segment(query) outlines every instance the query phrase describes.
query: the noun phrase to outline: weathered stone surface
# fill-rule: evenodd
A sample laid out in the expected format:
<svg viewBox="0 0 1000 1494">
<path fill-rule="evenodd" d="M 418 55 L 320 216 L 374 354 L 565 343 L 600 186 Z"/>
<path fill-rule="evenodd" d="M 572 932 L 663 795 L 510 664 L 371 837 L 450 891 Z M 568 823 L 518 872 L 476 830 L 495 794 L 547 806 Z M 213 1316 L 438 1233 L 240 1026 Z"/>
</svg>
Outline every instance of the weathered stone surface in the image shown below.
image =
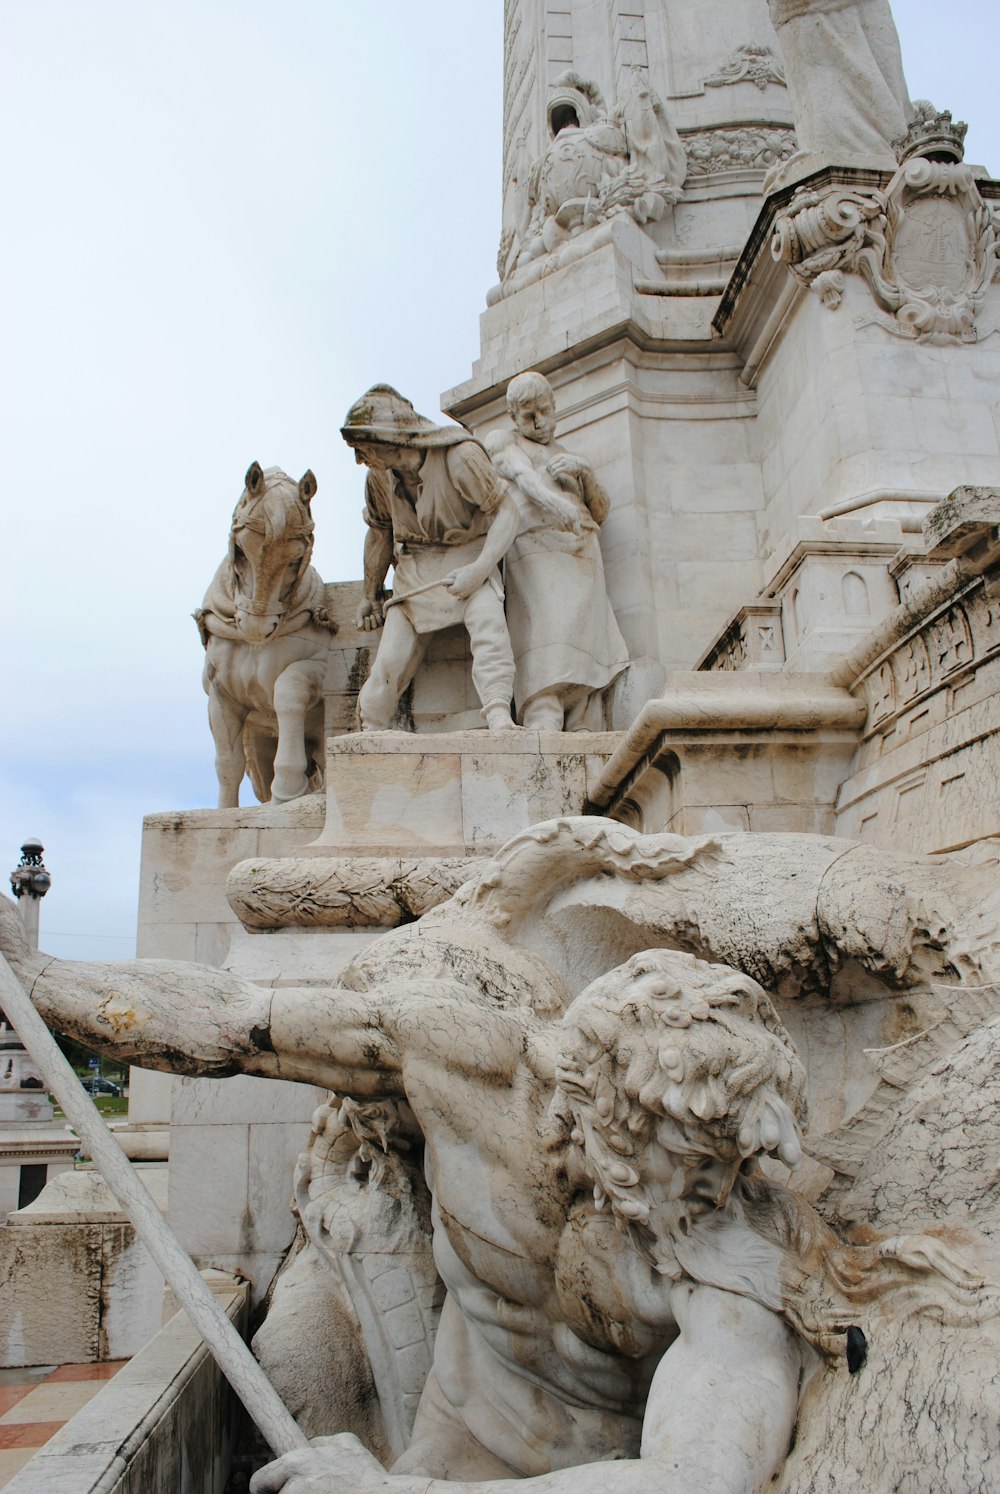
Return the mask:
<svg viewBox="0 0 1000 1494">
<path fill-rule="evenodd" d="M 962 1168 L 983 1165 L 974 1123 L 991 1077 L 993 1042 L 979 1036 L 1000 1005 L 1000 904 L 994 866 L 984 855 L 916 859 L 822 836 L 643 836 L 600 818 L 564 818 L 520 833 L 452 900 L 367 945 L 334 986 L 267 990 L 218 971 L 156 964 L 60 968 L 8 940 L 11 955 L 49 1019 L 116 1052 L 193 1072 L 228 1070 L 331 1085 L 349 1097 L 319 1111 L 297 1198 L 313 1251 L 278 1294 L 269 1354 L 279 1355 L 302 1317 L 317 1253 L 329 1255 L 339 1286 L 318 1291 L 317 1311 L 337 1313 L 337 1380 L 311 1425 L 352 1425 L 381 1452 L 403 1448 L 392 1477 L 476 1481 L 487 1490 L 542 1475 L 553 1489 L 606 1488 L 608 1458 L 621 1494 L 649 1483 L 683 1492 L 723 1477 L 737 1491 L 832 1488 L 856 1469 L 866 1446 L 873 1487 L 908 1487 L 915 1452 L 945 1480 L 990 1457 L 981 1408 L 993 1406 L 991 1358 L 1000 1308 L 991 1189 L 973 1188 L 958 1220 Z M 299 1456 L 301 1471 L 375 1491 L 385 1475 L 357 1440 L 342 1433 Z M 854 1083 L 850 1114 L 823 1070 L 832 1012 L 871 1014 L 845 1038 L 870 1081 Z M 806 1148 L 835 1175 L 821 1207 L 854 1236 L 843 1240 L 804 1196 L 778 1183 Z M 959 1183 L 935 1207 L 894 1209 L 896 1178 L 909 1177 L 908 1199 L 919 1195 L 926 1154 L 939 1181 L 955 1152 Z M 851 1325 L 869 1344 L 863 1423 L 843 1349 Z M 808 1075 L 779 1014 L 793 1014 L 812 1070 Z M 437 1330 L 429 1231 L 446 1297 Z M 375 1384 L 382 1421 L 363 1416 L 357 1399 Z M 902 1396 L 902 1374 L 928 1389 L 919 1403 Z M 939 1363 L 956 1367 L 949 1393 L 932 1374 Z M 597 1363 L 606 1389 L 595 1406 L 588 1388 Z M 424 1145 L 431 1214 L 417 1156 Z M 410 1436 L 407 1423 L 431 1363 Z M 928 1128 L 918 1150 L 911 1127 Z"/>
<path fill-rule="evenodd" d="M 164 1279 L 98 1172 L 66 1171 L 48 1183 L 34 1203 L 10 1215 L 0 1235 L 0 1322 L 4 1324 L 0 1361 L 5 1366 L 94 1362 L 127 1358 L 138 1352 L 159 1329 Z M 162 1210 L 166 1211 L 167 1175 L 163 1167 L 144 1167 L 143 1180 Z"/>
<path fill-rule="evenodd" d="M 618 740 L 614 733 L 518 731 L 499 733 L 416 734 L 392 732 L 331 738 L 328 744 L 327 815 L 322 835 L 313 843 L 317 852 L 369 856 L 373 852 L 410 859 L 420 855 L 449 858 L 488 854 L 519 828 L 526 828 L 557 805 L 561 812 L 582 812 L 593 783 Z"/>
<path fill-rule="evenodd" d="M 815 0 L 769 0 L 771 20 L 777 32 L 800 148 L 807 159 L 800 164 L 803 172 L 829 160 L 848 165 L 858 160 L 895 165 L 894 142 L 905 133 L 913 112 L 903 72 L 899 42 L 888 0 L 838 0 L 817 4 Z"/>
</svg>

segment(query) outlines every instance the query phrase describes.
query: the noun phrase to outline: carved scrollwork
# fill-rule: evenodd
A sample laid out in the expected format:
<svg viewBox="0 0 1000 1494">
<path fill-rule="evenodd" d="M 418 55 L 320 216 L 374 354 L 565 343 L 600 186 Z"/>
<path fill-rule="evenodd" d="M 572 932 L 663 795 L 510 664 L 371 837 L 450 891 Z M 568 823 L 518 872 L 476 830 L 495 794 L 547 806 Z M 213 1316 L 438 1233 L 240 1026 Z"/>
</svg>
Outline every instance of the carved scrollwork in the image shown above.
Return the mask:
<svg viewBox="0 0 1000 1494">
<path fill-rule="evenodd" d="M 971 167 L 917 157 L 905 160 L 885 192 L 858 193 L 843 187 L 799 192 L 774 226 L 771 254 L 834 309 L 841 303 L 844 273 L 858 273 L 865 279 L 879 308 L 890 315 L 883 324 L 897 335 L 939 341 L 974 341 L 977 335 L 975 318 L 997 266 L 997 227 L 992 209 L 982 198 Z"/>
<path fill-rule="evenodd" d="M 858 256 L 867 247 L 884 242 L 886 222 L 885 203 L 880 194 L 864 194 L 841 188 L 823 192 L 805 191 L 796 194 L 787 212 L 776 219 L 770 249 L 775 260 L 788 266 L 797 279 L 809 287 L 821 275 L 857 268 Z"/>
</svg>

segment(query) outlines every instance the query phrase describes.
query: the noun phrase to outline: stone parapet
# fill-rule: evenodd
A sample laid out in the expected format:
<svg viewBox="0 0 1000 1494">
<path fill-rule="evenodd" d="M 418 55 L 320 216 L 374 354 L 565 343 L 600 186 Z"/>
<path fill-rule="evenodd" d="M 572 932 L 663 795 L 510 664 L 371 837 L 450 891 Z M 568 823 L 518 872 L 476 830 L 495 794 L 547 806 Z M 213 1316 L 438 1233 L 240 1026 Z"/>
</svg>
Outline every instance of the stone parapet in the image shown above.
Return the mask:
<svg viewBox="0 0 1000 1494">
<path fill-rule="evenodd" d="M 663 695 L 647 704 L 601 775 L 590 797 L 593 810 L 640 825 L 644 831 L 670 830 L 687 835 L 718 830 L 787 830 L 830 833 L 838 787 L 849 769 L 865 710 L 843 687 L 834 687 L 826 676 L 782 676 L 768 671 L 674 674 Z"/>
<path fill-rule="evenodd" d="M 230 1473 L 236 1426 L 236 1400 L 210 1353 L 184 1314 L 177 1312 L 108 1384 L 55 1434 L 5 1486 L 13 1494 L 145 1494 L 157 1490 L 197 1488 L 203 1494 L 223 1494 Z M 243 1283 L 211 1273 L 207 1281 L 231 1320 L 245 1331 L 249 1291 Z M 190 1482 L 195 1469 L 197 1484 Z"/>
<path fill-rule="evenodd" d="M 910 591 L 902 605 L 835 672 L 834 679 L 866 706 L 866 722 L 852 772 L 841 789 L 837 809 L 837 833 L 916 851 L 943 851 L 1000 834 L 1000 803 L 996 791 L 1000 767 L 1000 494 L 996 489 L 960 489 L 931 513 L 924 529 L 928 557 L 940 567 Z"/>
</svg>

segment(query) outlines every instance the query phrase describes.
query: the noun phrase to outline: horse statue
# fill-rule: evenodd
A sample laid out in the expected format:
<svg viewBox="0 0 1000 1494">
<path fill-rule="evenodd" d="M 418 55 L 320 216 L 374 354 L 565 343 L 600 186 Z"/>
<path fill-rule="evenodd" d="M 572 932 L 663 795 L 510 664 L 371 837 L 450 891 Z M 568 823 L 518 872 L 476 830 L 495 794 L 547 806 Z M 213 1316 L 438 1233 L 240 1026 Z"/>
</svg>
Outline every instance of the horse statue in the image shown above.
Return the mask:
<svg viewBox="0 0 1000 1494">
<path fill-rule="evenodd" d="M 318 485 L 311 470 L 297 483 L 276 467 L 265 470 L 255 460 L 246 473 L 245 488 L 233 514 L 228 553 L 218 569 L 195 618 L 206 653 L 203 683 L 209 699 L 209 719 L 215 745 L 220 808 L 238 807 L 241 780 L 247 772 L 258 801 L 285 802 L 323 785 L 323 691 L 330 641 L 336 627 L 325 609 L 325 584 L 310 563 L 315 528 L 309 505 Z"/>
</svg>

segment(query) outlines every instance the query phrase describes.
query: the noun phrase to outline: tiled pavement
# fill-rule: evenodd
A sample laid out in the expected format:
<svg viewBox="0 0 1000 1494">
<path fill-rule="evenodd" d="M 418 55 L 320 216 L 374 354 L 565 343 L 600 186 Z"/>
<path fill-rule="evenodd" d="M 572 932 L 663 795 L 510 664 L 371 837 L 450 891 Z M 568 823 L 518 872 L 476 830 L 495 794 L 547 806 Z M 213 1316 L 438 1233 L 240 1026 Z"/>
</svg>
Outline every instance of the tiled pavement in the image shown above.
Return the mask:
<svg viewBox="0 0 1000 1494">
<path fill-rule="evenodd" d="M 40 1447 L 44 1444 L 118 1372 L 124 1361 L 106 1363 L 39 1367 L 0 1370 L 0 1490 L 6 1485 Z"/>
</svg>

